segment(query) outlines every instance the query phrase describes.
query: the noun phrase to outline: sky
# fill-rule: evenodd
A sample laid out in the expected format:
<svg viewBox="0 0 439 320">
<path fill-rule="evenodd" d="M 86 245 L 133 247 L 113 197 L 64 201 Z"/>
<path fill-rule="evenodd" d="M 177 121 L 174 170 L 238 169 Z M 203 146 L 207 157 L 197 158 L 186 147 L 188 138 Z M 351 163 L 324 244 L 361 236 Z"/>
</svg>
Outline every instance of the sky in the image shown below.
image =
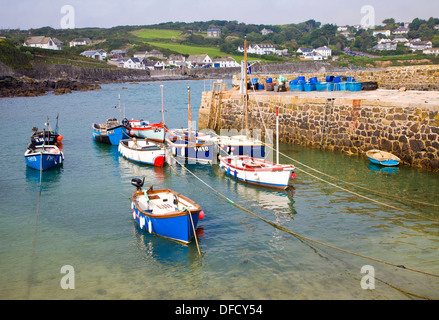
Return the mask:
<svg viewBox="0 0 439 320">
<path fill-rule="evenodd" d="M 431 17 L 439 18 L 439 0 L 282 0 L 115 0 L 17 0 L 13 1 L 5 0 L 0 0 L 0 29 L 14 29 L 19 28 L 23 30 L 48 26 L 58 29 L 65 28 L 78 28 L 93 27 L 108 28 L 116 26 L 135 25 L 149 25 L 164 22 L 185 22 L 219 20 L 235 21 L 253 24 L 260 24 L 277 25 L 302 22 L 313 19 L 323 24 L 330 23 L 340 26 L 360 24 L 364 21 L 371 24 L 380 25 L 385 18 L 393 18 L 398 22 L 410 22 L 415 18 L 427 19 Z"/>
</svg>

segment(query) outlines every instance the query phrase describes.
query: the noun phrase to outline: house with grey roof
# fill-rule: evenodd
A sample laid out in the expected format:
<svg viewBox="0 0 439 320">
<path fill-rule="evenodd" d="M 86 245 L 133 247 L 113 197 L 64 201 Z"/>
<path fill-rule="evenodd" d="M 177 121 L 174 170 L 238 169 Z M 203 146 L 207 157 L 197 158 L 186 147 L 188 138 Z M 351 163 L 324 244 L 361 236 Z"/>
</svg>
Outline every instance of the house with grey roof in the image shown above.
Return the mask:
<svg viewBox="0 0 439 320">
<path fill-rule="evenodd" d="M 212 60 L 207 54 L 203 54 L 205 55 L 190 55 L 186 60 L 186 65 L 189 67 L 201 67 L 209 65 L 211 65 L 213 61 Z"/>
</svg>

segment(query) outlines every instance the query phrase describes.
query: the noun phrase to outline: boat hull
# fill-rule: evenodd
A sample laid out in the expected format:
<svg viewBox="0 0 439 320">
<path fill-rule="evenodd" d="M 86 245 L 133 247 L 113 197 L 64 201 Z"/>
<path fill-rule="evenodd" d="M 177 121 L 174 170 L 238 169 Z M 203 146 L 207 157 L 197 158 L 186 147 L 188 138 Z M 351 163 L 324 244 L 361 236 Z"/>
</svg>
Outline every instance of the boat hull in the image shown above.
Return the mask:
<svg viewBox="0 0 439 320">
<path fill-rule="evenodd" d="M 253 158 L 260 159 L 265 159 L 265 145 L 260 141 L 251 139 L 244 136 L 230 136 L 232 137 L 224 136 L 220 136 L 217 142 L 218 146 L 224 151 L 231 156 L 249 156 Z"/>
<path fill-rule="evenodd" d="M 272 167 L 262 168 L 247 168 L 239 164 L 239 160 L 245 159 L 249 157 L 226 157 L 220 159 L 220 168 L 225 172 L 227 176 L 230 176 L 242 182 L 269 188 L 284 190 L 288 188 L 291 180 L 295 177 L 294 168 L 293 166 L 276 166 L 271 163 Z M 236 161 L 233 159 L 239 159 Z"/>
<path fill-rule="evenodd" d="M 128 135 L 126 129 L 122 126 L 115 127 L 110 129 L 99 129 L 101 125 L 95 124 L 94 123 L 92 127 L 93 129 L 93 138 L 96 142 L 113 145 L 118 145 L 121 139 L 126 138 Z"/>
<path fill-rule="evenodd" d="M 166 129 L 164 123 L 154 124 L 148 124 L 141 121 L 129 121 L 130 126 L 125 128 L 129 134 L 131 136 L 148 139 L 152 141 L 159 142 L 163 143 L 165 141 L 165 137 Z"/>
<path fill-rule="evenodd" d="M 171 151 L 173 155 L 178 157 L 183 158 L 189 161 L 204 163 L 212 163 L 217 160 L 218 151 L 217 146 L 212 143 L 196 143 L 193 145 L 189 145 L 187 140 L 177 140 L 172 143 L 168 143 L 171 147 Z"/>
<path fill-rule="evenodd" d="M 165 149 L 154 144 L 145 139 L 137 139 L 134 141 L 131 139 L 125 139 L 120 141 L 119 145 L 118 150 L 121 155 L 128 160 L 141 164 L 163 167 L 165 162 Z"/>
<path fill-rule="evenodd" d="M 57 147 L 53 146 L 46 146 L 43 148 L 37 148 L 33 150 L 28 149 L 25 153 L 25 161 L 27 166 L 33 169 L 40 170 L 47 170 L 57 166 L 61 166 L 64 160 L 64 156 L 63 152 L 58 149 Z"/>
<path fill-rule="evenodd" d="M 370 150 L 366 152 L 366 155 L 371 163 L 388 167 L 396 166 L 400 164 L 400 159 L 394 155 L 390 153 L 378 150 Z"/>
<path fill-rule="evenodd" d="M 190 243 L 195 234 L 194 231 L 197 227 L 200 216 L 201 208 L 190 200 L 182 195 L 178 195 L 178 197 L 183 198 L 194 206 L 190 213 L 187 211 L 179 211 L 171 209 L 171 212 L 167 212 L 162 214 L 153 213 L 153 210 L 146 210 L 144 200 L 145 196 L 143 192 L 136 192 L 133 196 L 133 200 L 131 204 L 133 218 L 142 229 L 152 234 L 158 235 L 176 241 L 186 244 Z M 148 190 L 148 195 L 152 199 L 153 195 L 163 192 L 167 192 L 172 195 L 176 194 L 169 190 L 160 190 L 156 191 L 153 191 L 151 195 Z M 167 203 L 169 207 L 172 204 Z"/>
</svg>

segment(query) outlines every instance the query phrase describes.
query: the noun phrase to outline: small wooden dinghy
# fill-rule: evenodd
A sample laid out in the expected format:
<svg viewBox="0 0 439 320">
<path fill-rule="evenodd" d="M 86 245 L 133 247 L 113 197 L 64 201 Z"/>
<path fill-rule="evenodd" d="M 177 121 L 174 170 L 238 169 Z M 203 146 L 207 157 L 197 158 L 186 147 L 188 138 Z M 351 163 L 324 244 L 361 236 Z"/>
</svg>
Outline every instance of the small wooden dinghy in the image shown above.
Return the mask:
<svg viewBox="0 0 439 320">
<path fill-rule="evenodd" d="M 133 139 L 125 139 L 120 141 L 119 145 L 118 150 L 123 157 L 134 162 L 161 167 L 163 167 L 165 160 L 165 148 L 157 145 L 145 139 L 131 138 Z"/>
<path fill-rule="evenodd" d="M 381 165 L 386 166 L 396 166 L 400 163 L 401 159 L 396 156 L 388 152 L 383 151 L 375 149 L 366 152 L 366 155 L 372 163 Z"/>
<path fill-rule="evenodd" d="M 148 191 L 142 191 L 143 182 L 140 178 L 135 178 L 130 181 L 136 188 L 132 202 L 133 218 L 139 225 L 143 229 L 152 234 L 156 234 L 186 244 L 190 242 L 194 235 L 197 227 L 198 221 L 204 218 L 204 213 L 199 205 L 190 199 L 174 191 L 168 189 L 154 190 L 151 185 Z"/>
<path fill-rule="evenodd" d="M 47 146 L 45 145 L 39 145 L 35 146 L 31 145 L 26 151 L 24 155 L 27 166 L 34 169 L 43 171 L 62 164 L 64 159 L 64 155 L 62 151 L 56 146 L 52 145 Z"/>
</svg>

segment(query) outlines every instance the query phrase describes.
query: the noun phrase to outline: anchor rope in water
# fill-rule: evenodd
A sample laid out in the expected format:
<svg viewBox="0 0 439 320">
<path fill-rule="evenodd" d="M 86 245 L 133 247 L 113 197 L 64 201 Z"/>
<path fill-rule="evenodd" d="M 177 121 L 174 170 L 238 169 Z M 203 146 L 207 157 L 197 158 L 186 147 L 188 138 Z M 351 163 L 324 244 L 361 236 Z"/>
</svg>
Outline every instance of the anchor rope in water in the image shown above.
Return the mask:
<svg viewBox="0 0 439 320">
<path fill-rule="evenodd" d="M 33 238 L 32 243 L 32 251 L 30 269 L 28 282 L 27 295 L 29 299 L 30 294 L 31 280 L 33 275 L 34 263 L 35 251 L 36 245 L 36 241 L 38 222 L 40 207 L 42 191 L 42 171 L 43 173 L 42 164 L 42 153 L 40 150 L 41 160 L 40 158 L 39 187 L 39 194 L 37 204 L 37 208 L 35 217 L 34 230 Z"/>
<path fill-rule="evenodd" d="M 200 178 L 182 164 L 174 157 L 172 158 L 185 170 L 206 186 L 211 190 L 216 193 L 219 197 L 224 199 L 236 207 L 248 213 L 272 226 L 275 228 L 290 234 L 298 238 L 307 240 L 311 242 L 325 246 L 339 251 L 360 257 L 366 259 L 406 270 L 431 276 L 439 278 L 439 275 L 399 265 L 375 258 L 367 256 L 343 249 L 334 246 L 329 244 L 324 243 L 320 241 L 312 239 L 294 232 L 284 227 L 270 221 L 243 207 L 237 203 L 227 197 L 215 189 Z M 173 171 L 180 177 L 181 177 L 176 171 L 170 163 L 169 164 Z"/>
</svg>

